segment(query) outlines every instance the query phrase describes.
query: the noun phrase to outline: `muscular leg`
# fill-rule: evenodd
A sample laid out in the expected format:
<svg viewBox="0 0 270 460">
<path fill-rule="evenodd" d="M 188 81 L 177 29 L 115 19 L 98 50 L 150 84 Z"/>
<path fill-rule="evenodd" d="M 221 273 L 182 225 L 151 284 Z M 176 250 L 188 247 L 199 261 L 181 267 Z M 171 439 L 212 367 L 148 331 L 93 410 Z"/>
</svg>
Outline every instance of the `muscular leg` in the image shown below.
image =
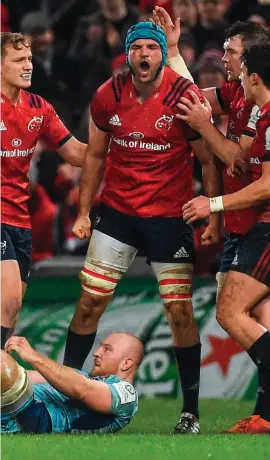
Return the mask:
<svg viewBox="0 0 270 460">
<path fill-rule="evenodd" d="M 250 316 L 254 318 L 257 322 L 264 326 L 267 330 L 270 330 L 270 297 L 267 298 L 262 300 L 258 302 L 258 304 L 254 306 L 250 312 Z M 218 272 L 216 276 L 217 284 L 217 293 L 216 300 L 217 304 L 218 304 L 221 292 L 223 288 L 225 281 L 227 273 Z"/>
<path fill-rule="evenodd" d="M 1 348 L 3 349 L 5 343 L 8 337 L 9 330 L 13 325 L 20 310 L 22 303 L 22 286 L 20 272 L 18 262 L 15 260 L 2 260 L 1 263 Z"/>
<path fill-rule="evenodd" d="M 191 264 L 178 264 L 152 263 L 153 268 L 159 283 L 160 294 L 164 303 L 165 313 L 171 327 L 172 333 L 174 350 L 181 383 L 184 402 L 182 412 L 192 414 L 198 419 L 199 418 L 198 403 L 199 395 L 200 363 L 201 347 L 198 329 L 194 317 L 191 299 L 191 290 L 192 274 L 193 268 Z"/>
<path fill-rule="evenodd" d="M 90 352 L 95 340 L 99 320 L 105 310 L 111 299 L 118 282 L 129 266 L 132 262 L 136 254 L 137 250 L 131 246 L 120 242 L 111 237 L 94 229 L 90 242 L 84 267 L 80 274 L 80 278 L 83 289 L 68 331 L 67 339 L 64 358 L 64 364 L 73 368 L 81 369 L 86 358 Z"/>
<path fill-rule="evenodd" d="M 269 294 L 270 290 L 267 286 L 248 275 L 239 272 L 229 271 L 220 298 L 217 311 L 217 319 L 220 325 L 240 344 L 245 348 L 250 356 L 257 365 L 260 391 L 257 396 L 256 410 L 258 415 L 265 419 L 270 421 L 270 356 L 269 352 L 270 346 L 270 334 L 265 327 L 255 321 L 249 314 L 255 304 L 256 305 Z"/>
</svg>

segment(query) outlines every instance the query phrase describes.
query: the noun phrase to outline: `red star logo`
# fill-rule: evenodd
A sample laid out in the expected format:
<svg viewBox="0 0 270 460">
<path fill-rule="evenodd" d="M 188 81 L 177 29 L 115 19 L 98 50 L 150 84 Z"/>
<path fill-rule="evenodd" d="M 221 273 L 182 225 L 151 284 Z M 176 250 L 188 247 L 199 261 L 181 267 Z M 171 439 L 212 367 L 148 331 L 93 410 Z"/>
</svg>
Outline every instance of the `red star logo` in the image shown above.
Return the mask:
<svg viewBox="0 0 270 460">
<path fill-rule="evenodd" d="M 206 357 L 202 362 L 201 366 L 205 366 L 214 362 L 218 364 L 224 376 L 227 376 L 230 363 L 232 357 L 237 354 L 241 353 L 245 351 L 241 346 L 230 337 L 219 337 L 211 335 L 208 337 L 212 348 L 212 350 Z"/>
</svg>

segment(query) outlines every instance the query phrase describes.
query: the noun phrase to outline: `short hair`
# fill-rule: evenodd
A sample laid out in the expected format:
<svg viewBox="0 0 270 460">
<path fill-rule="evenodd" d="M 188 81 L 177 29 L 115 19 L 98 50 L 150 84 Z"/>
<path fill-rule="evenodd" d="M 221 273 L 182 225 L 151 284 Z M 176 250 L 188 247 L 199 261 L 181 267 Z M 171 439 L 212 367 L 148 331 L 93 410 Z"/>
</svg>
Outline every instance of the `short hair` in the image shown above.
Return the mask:
<svg viewBox="0 0 270 460">
<path fill-rule="evenodd" d="M 1 55 L 2 59 L 7 53 L 7 47 L 10 46 L 17 50 L 19 50 L 24 46 L 28 48 L 31 48 L 31 40 L 30 40 L 24 35 L 20 33 L 2 32 L 1 35 Z"/>
<path fill-rule="evenodd" d="M 226 40 L 230 39 L 236 36 L 240 36 L 244 47 L 245 48 L 251 45 L 255 42 L 257 43 L 261 41 L 270 37 L 270 34 L 267 28 L 260 24 L 249 21 L 244 22 L 238 21 L 229 27 L 226 31 Z"/>
<path fill-rule="evenodd" d="M 269 60 L 270 52 L 270 37 L 268 42 L 264 42 L 260 44 L 256 44 L 252 45 L 243 51 L 241 59 L 242 63 L 246 66 L 247 70 L 247 74 L 250 75 L 254 73 L 258 74 L 262 80 L 264 85 L 270 90 L 270 58 Z"/>
</svg>

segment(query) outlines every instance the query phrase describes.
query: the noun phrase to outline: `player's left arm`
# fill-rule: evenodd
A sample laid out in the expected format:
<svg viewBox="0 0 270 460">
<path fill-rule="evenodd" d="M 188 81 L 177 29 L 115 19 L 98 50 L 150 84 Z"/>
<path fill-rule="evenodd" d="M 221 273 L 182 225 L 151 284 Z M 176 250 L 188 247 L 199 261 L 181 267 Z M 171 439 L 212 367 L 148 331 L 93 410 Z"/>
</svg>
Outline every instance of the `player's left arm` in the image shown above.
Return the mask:
<svg viewBox="0 0 270 460">
<path fill-rule="evenodd" d="M 43 378 L 57 390 L 70 398 L 81 401 L 89 407 L 97 411 L 105 413 L 111 413 L 112 401 L 112 395 L 109 386 L 105 383 L 89 379 L 75 370 L 55 362 L 49 358 L 35 351 L 24 337 L 20 337 L 12 336 L 7 342 L 4 349 L 9 353 L 13 350 L 17 352 L 22 360 L 30 364 L 40 373 Z"/>
<path fill-rule="evenodd" d="M 51 148 L 56 151 L 61 155 L 64 160 L 73 166 L 81 167 L 83 163 L 85 155 L 87 145 L 77 140 L 69 131 L 60 119 L 57 114 L 55 110 L 51 104 L 44 100 L 45 114 L 45 120 L 43 128 L 43 132 L 41 135 L 41 139 Z"/>
</svg>

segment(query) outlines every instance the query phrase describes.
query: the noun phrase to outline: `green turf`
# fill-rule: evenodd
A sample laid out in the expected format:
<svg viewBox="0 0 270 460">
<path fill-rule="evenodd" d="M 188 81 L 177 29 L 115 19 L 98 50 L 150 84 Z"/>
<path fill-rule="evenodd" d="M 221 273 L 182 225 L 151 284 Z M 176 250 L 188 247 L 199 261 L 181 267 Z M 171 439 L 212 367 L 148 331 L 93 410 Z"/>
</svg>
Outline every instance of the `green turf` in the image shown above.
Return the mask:
<svg viewBox="0 0 270 460">
<path fill-rule="evenodd" d="M 139 411 L 129 426 L 120 433 L 113 435 L 45 435 L 41 436 L 11 435 L 2 436 L 2 460 L 62 460 L 107 459 L 111 460 L 146 459 L 201 460 L 206 459 L 251 460 L 270 459 L 270 436 L 266 435 L 249 436 L 245 435 L 232 435 L 218 434 L 224 429 L 230 426 L 233 421 L 251 414 L 253 403 L 246 401 L 208 400 L 201 401 L 201 422 L 202 434 L 183 436 L 171 435 L 171 430 L 178 418 L 179 414 L 178 408 L 179 404 L 176 400 L 168 400 L 157 399 L 153 400 L 141 400 Z"/>
</svg>

